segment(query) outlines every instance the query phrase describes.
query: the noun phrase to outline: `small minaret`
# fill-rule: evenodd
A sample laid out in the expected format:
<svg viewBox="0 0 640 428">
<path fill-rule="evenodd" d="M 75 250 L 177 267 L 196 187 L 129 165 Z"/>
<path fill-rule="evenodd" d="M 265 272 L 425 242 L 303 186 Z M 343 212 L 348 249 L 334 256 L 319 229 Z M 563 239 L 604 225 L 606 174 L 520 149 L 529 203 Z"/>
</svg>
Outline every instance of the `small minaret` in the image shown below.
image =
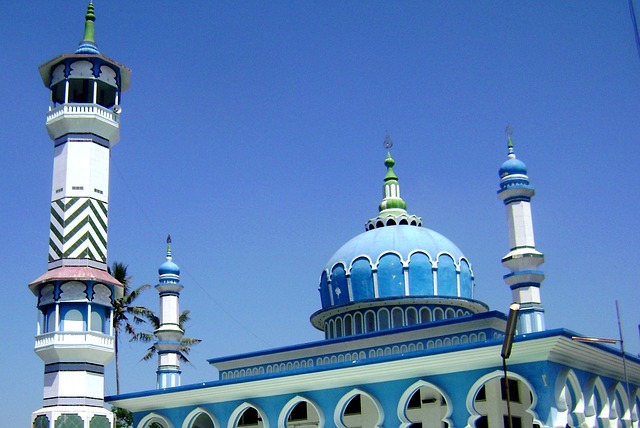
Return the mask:
<svg viewBox="0 0 640 428">
<path fill-rule="evenodd" d="M 510 128 L 507 128 L 508 144 L 508 159 L 502 165 L 499 171 L 501 180 L 498 196 L 504 203 L 506 207 L 509 236 L 510 250 L 502 259 L 502 264 L 512 272 L 504 276 L 505 283 L 511 287 L 514 302 L 520 303 L 518 333 L 521 334 L 545 330 L 544 313 L 540 295 L 540 286 L 544 278 L 544 274 L 538 267 L 545 261 L 542 253 L 536 250 L 535 246 L 533 226 L 530 202 L 535 193 L 534 188 L 530 186 L 525 164 L 515 157 Z"/>
<path fill-rule="evenodd" d="M 154 287 L 159 291 L 160 307 L 159 327 L 154 332 L 157 339 L 155 345 L 158 355 L 157 388 L 180 386 L 180 376 L 181 340 L 184 333 L 180 325 L 179 295 L 183 287 L 180 283 L 180 268 L 172 261 L 171 246 L 171 239 L 168 235 L 166 261 L 159 267 L 159 283 Z"/>
<path fill-rule="evenodd" d="M 91 2 L 86 12 L 84 37 L 74 54 L 62 54 L 38 68 L 44 84 L 50 91 L 50 105 L 46 120 L 47 131 L 54 144 L 54 159 L 50 215 L 48 271 L 30 284 L 29 289 L 37 296 L 38 322 L 34 351 L 44 362 L 44 406 L 32 414 L 32 427 L 43 428 L 64 426 L 83 427 L 112 427 L 113 414 L 104 407 L 104 366 L 114 357 L 113 304 L 123 293 L 122 285 L 107 272 L 107 238 L 110 148 L 119 140 L 120 94 L 128 88 L 130 70 L 99 53 L 94 38 L 94 8 Z"/>
</svg>

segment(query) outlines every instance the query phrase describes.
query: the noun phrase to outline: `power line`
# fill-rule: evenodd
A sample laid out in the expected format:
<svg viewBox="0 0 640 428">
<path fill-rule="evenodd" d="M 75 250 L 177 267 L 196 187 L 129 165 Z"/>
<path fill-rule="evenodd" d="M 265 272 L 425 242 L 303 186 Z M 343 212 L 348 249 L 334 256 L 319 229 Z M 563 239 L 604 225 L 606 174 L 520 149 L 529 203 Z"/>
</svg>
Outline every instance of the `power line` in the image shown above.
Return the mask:
<svg viewBox="0 0 640 428">
<path fill-rule="evenodd" d="M 639 58 L 640 60 L 640 35 L 638 32 L 638 26 L 635 12 L 633 4 L 633 0 L 628 0 L 629 8 L 634 32 L 634 36 L 637 50 Z"/>
</svg>

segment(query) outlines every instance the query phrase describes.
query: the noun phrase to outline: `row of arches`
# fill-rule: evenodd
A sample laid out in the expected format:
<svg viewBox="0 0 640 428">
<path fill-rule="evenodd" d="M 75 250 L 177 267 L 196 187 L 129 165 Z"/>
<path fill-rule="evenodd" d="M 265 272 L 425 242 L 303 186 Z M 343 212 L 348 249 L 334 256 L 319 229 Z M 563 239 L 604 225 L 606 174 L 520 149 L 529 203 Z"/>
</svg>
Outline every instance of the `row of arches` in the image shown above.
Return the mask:
<svg viewBox="0 0 640 428">
<path fill-rule="evenodd" d="M 420 307 L 408 306 L 406 307 L 395 307 L 390 310 L 386 307 L 370 309 L 364 312 L 357 311 L 352 313 L 338 315 L 325 321 L 324 330 L 326 339 L 345 337 L 378 331 L 448 319 L 471 315 L 471 311 L 447 306 Z"/>
<path fill-rule="evenodd" d="M 361 256 L 352 261 L 349 266 L 341 262 L 336 264 L 322 274 L 319 287 L 323 308 L 377 298 L 407 296 L 439 296 L 473 298 L 473 274 L 467 260 L 463 258 L 456 262 L 449 253 L 440 253 L 434 261 L 427 252 L 417 251 L 411 254 L 407 260 L 402 260 L 401 256 L 394 252 L 384 253 L 375 261 L 365 256 Z"/>
<path fill-rule="evenodd" d="M 74 103 L 88 103 L 99 104 L 106 108 L 110 108 L 119 103 L 119 93 L 117 81 L 117 71 L 109 65 L 97 62 L 95 64 L 87 60 L 79 60 L 74 62 L 58 64 L 52 71 L 51 82 L 51 101 L 53 107 L 61 104 Z"/>
<path fill-rule="evenodd" d="M 88 284 L 78 281 L 68 281 L 61 283 L 57 288 L 55 284 L 46 284 L 40 289 L 38 306 L 40 310 L 38 316 L 38 335 L 56 332 L 93 332 L 112 335 L 113 333 L 111 320 L 113 311 L 111 299 L 113 293 L 109 287 L 101 283 Z"/>
<path fill-rule="evenodd" d="M 257 404 L 246 401 L 238 405 L 227 418 L 222 419 L 211 406 L 202 406 L 192 411 L 182 420 L 176 422 L 160 412 L 153 412 L 142 418 L 136 428 L 240 428 L 244 427 L 259 428 L 277 427 L 290 428 L 335 427 L 343 428 L 397 426 L 404 428 L 452 428 L 454 405 L 448 393 L 439 386 L 421 379 L 406 388 L 397 399 L 397 406 L 392 413 L 384 409 L 379 399 L 364 388 L 355 388 L 338 398 L 333 407 L 324 408 L 312 399 L 299 395 L 290 399 L 276 415 L 269 414 Z M 507 414 L 505 389 L 501 371 L 484 375 L 470 389 L 467 397 L 465 421 L 468 427 L 500 427 Z M 542 427 L 533 410 L 536 403 L 536 397 L 529 383 L 521 376 L 510 374 L 508 378 L 513 427 Z"/>
<path fill-rule="evenodd" d="M 219 374 L 222 380 L 235 379 L 266 374 L 269 374 L 333 364 L 362 360 L 421 351 L 425 349 L 434 349 L 481 341 L 485 341 L 487 337 L 485 332 L 474 333 L 455 335 L 443 338 L 433 339 L 399 345 L 371 348 L 366 352 L 362 350 L 331 355 L 332 356 L 317 357 L 314 362 L 313 358 L 277 363 L 271 364 L 263 366 L 223 371 Z"/>
<path fill-rule="evenodd" d="M 575 372 L 570 369 L 562 369 L 558 375 L 555 387 L 556 406 L 558 410 L 557 423 L 570 427 L 606 427 L 613 426 L 626 427 L 639 427 L 640 395 L 640 388 L 633 391 L 628 391 L 631 396 L 627 395 L 626 386 L 618 382 L 609 384 L 608 388 L 599 376 L 590 376 L 581 382 Z M 617 421 L 612 426 L 611 421 Z"/>
</svg>

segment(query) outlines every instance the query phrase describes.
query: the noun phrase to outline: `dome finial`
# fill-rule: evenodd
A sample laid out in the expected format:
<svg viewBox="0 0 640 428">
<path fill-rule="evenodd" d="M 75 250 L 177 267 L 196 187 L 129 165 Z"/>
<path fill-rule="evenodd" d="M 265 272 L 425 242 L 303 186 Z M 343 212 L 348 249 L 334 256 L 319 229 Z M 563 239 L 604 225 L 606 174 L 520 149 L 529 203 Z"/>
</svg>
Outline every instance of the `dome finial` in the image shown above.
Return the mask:
<svg viewBox="0 0 640 428">
<path fill-rule="evenodd" d="M 166 255 L 167 260 L 171 260 L 172 259 L 171 250 L 171 237 L 169 233 L 167 236 L 166 242 L 167 244 L 167 257 Z"/>
<path fill-rule="evenodd" d="M 77 54 L 99 54 L 95 40 L 94 28 L 94 24 L 96 17 L 94 12 L 94 8 L 92 0 L 90 0 L 85 17 L 85 26 L 83 39 L 80 43 L 76 51 Z"/>
<path fill-rule="evenodd" d="M 505 130 L 505 134 L 507 135 L 508 151 L 508 157 L 511 158 L 515 158 L 514 147 L 513 140 L 512 142 L 512 137 L 513 131 L 510 125 L 507 125 L 507 126 Z"/>
<path fill-rule="evenodd" d="M 393 146 L 393 141 L 390 136 L 388 131 L 387 129 L 385 136 L 384 143 L 383 143 L 385 148 L 388 150 Z"/>
<path fill-rule="evenodd" d="M 383 186 L 383 199 L 379 206 L 379 216 L 369 220 L 364 227 L 368 230 L 389 225 L 393 225 L 404 224 L 422 226 L 421 218 L 408 214 L 406 210 L 407 205 L 400 195 L 400 187 L 398 178 L 393 169 L 395 162 L 388 150 L 387 156 L 384 163 L 387 168 Z M 393 146 L 393 142 L 387 130 L 385 136 L 384 143 L 384 147 L 389 150 Z"/>
</svg>

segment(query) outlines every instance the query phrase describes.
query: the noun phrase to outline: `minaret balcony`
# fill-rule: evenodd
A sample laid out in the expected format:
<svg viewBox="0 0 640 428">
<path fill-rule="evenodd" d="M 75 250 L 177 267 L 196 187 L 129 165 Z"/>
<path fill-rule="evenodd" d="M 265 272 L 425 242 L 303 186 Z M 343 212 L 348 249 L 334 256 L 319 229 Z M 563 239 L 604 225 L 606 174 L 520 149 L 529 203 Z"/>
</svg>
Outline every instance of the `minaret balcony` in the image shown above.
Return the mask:
<svg viewBox="0 0 640 428">
<path fill-rule="evenodd" d="M 84 103 L 69 103 L 62 104 L 52 109 L 47 113 L 46 126 L 50 137 L 54 140 L 67 134 L 74 133 L 92 133 L 109 140 L 111 146 L 119 140 L 119 115 L 112 110 L 98 104 Z"/>
<path fill-rule="evenodd" d="M 77 331 L 79 332 L 64 332 L 60 331 L 42 334 L 35 337 L 35 351 L 45 363 L 59 361 L 86 361 L 95 363 L 104 364 L 111 360 L 114 355 L 114 337 L 97 332 Z"/>
</svg>

